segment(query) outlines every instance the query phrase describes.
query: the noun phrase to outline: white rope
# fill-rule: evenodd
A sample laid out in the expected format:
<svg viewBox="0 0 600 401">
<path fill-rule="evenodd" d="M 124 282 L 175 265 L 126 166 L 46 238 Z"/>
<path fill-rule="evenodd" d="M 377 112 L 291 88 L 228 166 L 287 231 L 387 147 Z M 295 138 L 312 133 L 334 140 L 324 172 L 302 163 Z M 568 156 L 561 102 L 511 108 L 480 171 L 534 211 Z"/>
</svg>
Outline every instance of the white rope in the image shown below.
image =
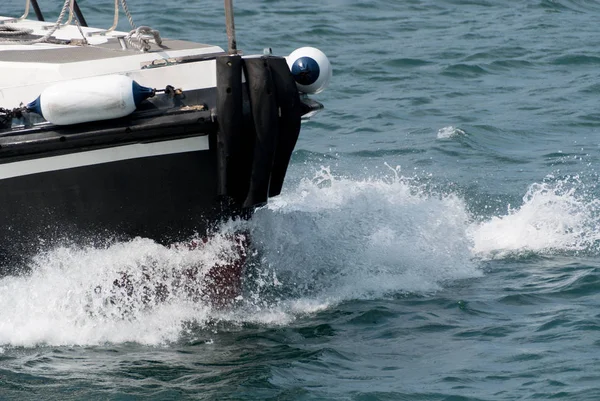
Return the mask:
<svg viewBox="0 0 600 401">
<path fill-rule="evenodd" d="M 57 30 L 69 24 L 73 18 L 74 12 L 74 0 L 65 0 L 63 6 L 56 22 L 52 25 L 47 33 L 40 38 L 28 40 L 22 39 L 8 39 L 4 37 L 9 36 L 21 36 L 25 34 L 30 34 L 34 31 L 30 29 L 23 29 L 7 26 L 11 32 L 5 31 L 0 30 L 0 42 L 6 42 L 17 43 L 27 45 L 47 42 Z M 84 45 L 88 43 L 79 22 L 78 18 L 75 18 L 77 28 L 82 36 Z M 69 19 L 67 23 L 61 24 L 68 9 L 69 13 Z M 27 6 L 26 11 L 28 11 L 30 0 L 27 0 Z M 12 32 L 20 32 L 19 35 L 12 33 Z"/>
<path fill-rule="evenodd" d="M 147 52 L 151 49 L 150 40 L 154 39 L 157 45 L 162 47 L 162 40 L 159 31 L 151 28 L 147 26 L 140 26 L 140 27 L 129 32 L 129 34 L 124 38 L 131 47 L 143 52 Z"/>
<path fill-rule="evenodd" d="M 30 8 L 30 0 L 26 0 L 25 10 L 22 16 L 14 19 L 6 20 L 0 22 L 0 42 L 2 39 L 2 37 L 7 37 L 22 36 L 30 34 L 34 31 L 30 29 L 21 28 L 13 26 L 5 25 L 6 24 L 18 22 L 24 19 L 28 16 Z"/>
<path fill-rule="evenodd" d="M 92 34 L 104 34 L 113 31 L 116 27 L 118 23 L 119 9 L 119 1 L 130 24 L 133 29 L 124 38 L 127 44 L 134 49 L 144 52 L 151 50 L 150 40 L 154 40 L 157 45 L 162 47 L 162 41 L 159 31 L 146 26 L 136 27 L 131 14 L 128 8 L 126 0 L 115 0 L 115 12 L 112 27 L 105 31 L 99 32 Z M 30 40 L 18 39 L 18 36 L 22 36 L 30 34 L 34 31 L 30 29 L 22 29 L 12 26 L 4 25 L 4 30 L 0 24 L 0 42 L 12 42 L 26 45 L 47 42 L 57 30 L 72 23 L 74 12 L 74 0 L 65 0 L 58 18 L 56 22 L 43 37 Z M 81 27 L 79 19 L 75 16 L 75 23 L 83 39 L 83 44 L 89 44 Z M 20 19 L 24 18 L 28 15 L 30 0 L 26 0 L 26 8 L 25 13 Z M 63 25 L 63 20 L 68 9 L 69 16 L 67 21 Z"/>
<path fill-rule="evenodd" d="M 19 21 L 24 19 L 28 16 L 30 8 L 30 0 L 26 0 L 26 5 L 25 10 L 23 15 L 17 19 Z"/>
<path fill-rule="evenodd" d="M 118 24 L 119 16 L 119 0 L 114 0 L 114 11 L 113 24 L 111 27 L 106 30 L 101 31 L 97 32 L 92 32 L 88 34 L 89 36 L 104 35 L 111 32 L 115 30 Z"/>
<path fill-rule="evenodd" d="M 159 31 L 147 26 L 141 26 L 137 28 L 129 11 L 126 0 L 120 0 L 125 14 L 127 17 L 132 28 L 133 28 L 125 38 L 126 42 L 132 47 L 140 51 L 145 52 L 149 51 L 151 49 L 150 40 L 154 39 L 155 43 L 162 48 L 162 40 Z"/>
<path fill-rule="evenodd" d="M 79 20 L 79 16 L 76 15 L 75 18 L 75 22 L 79 32 L 83 39 L 83 41 L 82 39 L 83 44 L 88 45 L 89 43 L 84 33 Z M 73 9 L 74 5 L 74 0 L 71 3 L 71 8 L 70 12 L 72 16 L 73 15 L 75 14 Z"/>
<path fill-rule="evenodd" d="M 126 15 L 133 30 L 134 29 L 135 31 L 136 27 L 130 12 L 129 11 L 126 0 L 121 0 L 121 4 Z"/>
<path fill-rule="evenodd" d="M 0 25 L 0 41 L 1 41 L 5 40 L 2 38 L 6 37 L 11 38 L 11 37 L 24 36 L 32 33 L 33 31 L 32 29 L 28 29 L 20 28 L 14 26 L 8 25 Z"/>
<path fill-rule="evenodd" d="M 0 38 L 0 41 L 5 42 L 16 42 L 27 45 L 32 44 L 40 43 L 48 41 L 48 40 L 60 26 L 65 15 L 67 11 L 70 7 L 71 0 L 65 0 L 62 8 L 58 18 L 56 22 L 48 32 L 42 37 L 37 39 L 31 40 L 8 39 Z"/>
<path fill-rule="evenodd" d="M 162 47 L 162 40 L 159 31 L 146 26 L 141 26 L 137 28 L 129 11 L 126 0 L 120 0 L 125 14 L 127 17 L 132 29 L 125 38 L 127 44 L 133 48 L 143 52 L 148 52 L 151 48 L 150 40 L 154 39 L 157 45 Z"/>
<path fill-rule="evenodd" d="M 144 52 L 151 50 L 150 40 L 154 39 L 157 45 L 162 47 L 162 40 L 159 31 L 146 26 L 137 27 L 129 10 L 126 0 L 115 0 L 113 24 L 111 27 L 103 31 L 90 33 L 89 36 L 100 35 L 104 35 L 115 30 L 118 24 L 119 16 L 119 4 L 121 5 L 126 16 L 131 26 L 132 30 L 126 35 L 124 39 L 128 46 L 139 51 Z"/>
<path fill-rule="evenodd" d="M 73 19 L 73 8 L 74 0 L 70 0 L 69 11 L 69 16 L 67 20 L 64 24 L 60 24 L 60 26 L 61 28 L 67 26 L 71 24 Z"/>
<path fill-rule="evenodd" d="M 25 10 L 22 16 L 18 18 L 8 19 L 0 21 L 0 25 L 9 23 L 13 23 L 18 22 L 24 19 L 28 16 L 30 8 L 30 0 L 26 0 L 26 3 Z"/>
</svg>

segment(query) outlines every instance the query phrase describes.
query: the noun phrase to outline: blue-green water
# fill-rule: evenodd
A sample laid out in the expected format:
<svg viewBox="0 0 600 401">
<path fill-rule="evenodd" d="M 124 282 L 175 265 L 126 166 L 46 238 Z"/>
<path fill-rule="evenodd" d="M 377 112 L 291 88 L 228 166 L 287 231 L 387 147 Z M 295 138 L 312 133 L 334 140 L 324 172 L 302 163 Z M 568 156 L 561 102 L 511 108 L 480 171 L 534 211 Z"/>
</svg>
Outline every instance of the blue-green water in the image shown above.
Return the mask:
<svg viewBox="0 0 600 401">
<path fill-rule="evenodd" d="M 94 298 L 95 285 L 121 269 L 151 264 L 173 268 L 217 256 L 225 245 L 217 242 L 203 252 L 165 249 L 143 238 L 106 249 L 57 249 L 39 257 L 30 276 L 0 279 L 0 399 L 33 399 L 380 400 L 507 400 L 540 399 L 600 400 L 600 189 L 597 184 L 600 161 L 600 63 L 598 25 L 600 2 L 581 0 L 487 1 L 483 0 L 325 1 L 256 0 L 235 4 L 238 45 L 248 53 L 261 53 L 265 46 L 282 55 L 307 44 L 327 52 L 335 68 L 331 88 L 316 97 L 327 109 L 304 126 L 283 193 L 246 224 L 256 246 L 246 277 L 244 298 L 233 310 L 220 310 L 174 297 L 158 306 L 130 304 L 127 316 Z M 179 37 L 226 46 L 221 1 L 129 1 L 136 21 L 159 29 L 163 37 Z M 111 2 L 79 2 L 91 25 L 110 26 Z M 21 1 L 4 1 L 0 14 L 20 14 Z"/>
</svg>

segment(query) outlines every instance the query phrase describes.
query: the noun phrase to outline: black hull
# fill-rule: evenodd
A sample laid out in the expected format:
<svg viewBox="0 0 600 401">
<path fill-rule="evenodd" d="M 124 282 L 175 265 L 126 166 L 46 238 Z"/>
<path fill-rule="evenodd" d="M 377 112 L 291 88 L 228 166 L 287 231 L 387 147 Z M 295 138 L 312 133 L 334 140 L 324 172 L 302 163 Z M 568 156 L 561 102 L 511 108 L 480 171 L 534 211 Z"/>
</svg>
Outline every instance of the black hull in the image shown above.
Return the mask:
<svg viewBox="0 0 600 401">
<path fill-rule="evenodd" d="M 3 265 L 12 265 L 43 249 L 62 244 L 98 244 L 111 239 L 125 239 L 138 236 L 151 238 L 161 243 L 166 244 L 184 240 L 196 234 L 203 236 L 221 216 L 216 190 L 217 186 L 214 152 L 207 150 L 166 155 L 154 156 L 41 173 L 0 180 L 0 218 L 3 223 L 0 229 L 0 240 L 3 245 L 1 254 Z"/>
<path fill-rule="evenodd" d="M 123 240 L 138 236 L 149 238 L 166 245 L 186 240 L 195 235 L 205 236 L 223 219 L 239 216 L 248 217 L 255 208 L 280 192 L 290 157 L 299 134 L 301 116 L 319 107 L 301 100 L 285 60 L 277 57 L 242 59 L 238 56 L 217 56 L 217 87 L 156 97 L 127 118 L 62 127 L 45 124 L 28 126 L 25 114 L 26 128 L 0 130 L 0 275 L 22 264 L 25 259 L 41 250 L 64 244 L 106 244 L 107 240 Z M 247 81 L 242 84 L 242 68 Z"/>
</svg>

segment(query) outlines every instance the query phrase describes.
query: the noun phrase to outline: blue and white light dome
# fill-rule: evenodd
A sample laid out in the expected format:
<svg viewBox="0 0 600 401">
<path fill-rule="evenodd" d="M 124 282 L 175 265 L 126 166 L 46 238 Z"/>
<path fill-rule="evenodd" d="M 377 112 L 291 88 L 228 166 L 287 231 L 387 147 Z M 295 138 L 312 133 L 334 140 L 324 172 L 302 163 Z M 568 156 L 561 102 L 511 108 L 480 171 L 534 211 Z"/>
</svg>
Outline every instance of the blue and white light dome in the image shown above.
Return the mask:
<svg viewBox="0 0 600 401">
<path fill-rule="evenodd" d="M 292 52 L 286 59 L 291 72 L 296 82 L 299 91 L 308 94 L 316 94 L 321 92 L 328 86 L 332 76 L 332 67 L 326 55 L 321 51 L 313 47 L 302 47 Z"/>
</svg>

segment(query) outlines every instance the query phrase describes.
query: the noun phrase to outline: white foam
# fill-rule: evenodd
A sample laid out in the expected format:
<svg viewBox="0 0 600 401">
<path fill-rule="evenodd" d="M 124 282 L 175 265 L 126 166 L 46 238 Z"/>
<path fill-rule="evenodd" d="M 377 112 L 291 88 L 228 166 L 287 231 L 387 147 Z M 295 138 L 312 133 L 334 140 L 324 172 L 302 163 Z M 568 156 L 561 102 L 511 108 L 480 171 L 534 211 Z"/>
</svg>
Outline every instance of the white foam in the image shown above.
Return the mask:
<svg viewBox="0 0 600 401">
<path fill-rule="evenodd" d="M 184 322 L 189 320 L 204 321 L 210 317 L 211 307 L 203 302 L 193 302 L 185 291 L 177 287 L 175 281 L 183 275 L 185 269 L 195 266 L 211 266 L 222 261 L 231 243 L 224 238 L 219 238 L 195 250 L 166 248 L 147 239 L 138 238 L 132 241 L 116 244 L 106 249 L 82 248 L 60 248 L 38 256 L 34 262 L 31 274 L 17 277 L 6 277 L 0 280 L 0 343 L 21 346 L 34 346 L 38 344 L 67 345 L 84 345 L 132 341 L 147 344 L 158 344 L 177 340 Z M 149 300 L 144 298 L 144 287 L 152 288 L 159 283 L 165 284 L 169 291 L 164 302 L 156 302 L 155 295 L 151 293 Z M 134 289 L 131 294 L 113 285 L 114 280 L 122 278 L 123 272 L 129 275 Z M 201 289 L 203 283 L 200 279 L 196 284 Z"/>
<path fill-rule="evenodd" d="M 559 181 L 550 178 L 542 184 L 533 184 L 524 196 L 522 205 L 484 221 L 472 221 L 463 200 L 452 194 L 435 194 L 422 188 L 413 180 L 402 176 L 399 168 L 391 169 L 388 177 L 358 180 L 333 176 L 328 168 L 322 168 L 313 179 L 305 179 L 258 211 L 250 222 L 226 223 L 215 238 L 196 250 L 163 247 L 149 240 L 140 238 L 101 249 L 87 248 L 58 248 L 36 257 L 29 275 L 0 278 L 0 345 L 16 346 L 55 345 L 86 345 L 129 342 L 157 345 L 199 336 L 194 330 L 215 331 L 215 320 L 237 328 L 241 324 L 287 325 L 303 316 L 317 313 L 341 302 L 356 299 L 375 299 L 406 292 L 427 294 L 460 279 L 481 276 L 480 260 L 531 252 L 544 253 L 594 250 L 599 238 L 600 202 L 586 195 L 582 184 L 575 179 Z M 233 309 L 218 310 L 201 300 L 193 299 L 175 284 L 185 269 L 223 262 L 232 248 L 231 232 L 247 230 L 257 252 L 250 254 L 244 292 Z M 170 295 L 163 301 L 145 301 L 142 287 L 166 284 Z M 124 270 L 137 289 L 130 294 L 113 286 Z"/>
<path fill-rule="evenodd" d="M 458 128 L 451 126 L 447 126 L 438 130 L 437 137 L 437 139 L 448 139 L 453 138 L 459 136 L 465 135 L 465 131 L 462 130 Z"/>
<path fill-rule="evenodd" d="M 482 275 L 477 263 L 472 260 L 472 243 L 467 233 L 471 224 L 464 202 L 455 195 L 429 194 L 410 179 L 402 177 L 399 169 L 393 169 L 387 178 L 360 180 L 336 177 L 325 167 L 312 179 L 305 179 L 256 213 L 252 221 L 224 226 L 217 238 L 198 250 L 166 248 L 144 238 L 113 245 L 105 249 L 83 248 L 60 248 L 37 256 L 30 275 L 0 279 L 0 345 L 33 346 L 39 344 L 62 345 L 88 345 L 108 343 L 136 342 L 144 344 L 165 344 L 185 337 L 192 321 L 192 327 L 213 329 L 215 320 L 237 325 L 247 322 L 269 325 L 285 325 L 304 315 L 317 313 L 345 300 L 370 299 L 406 292 L 428 292 L 437 290 L 450 281 Z M 192 300 L 173 283 L 184 270 L 199 264 L 205 266 L 221 261 L 231 247 L 226 234 L 239 229 L 248 230 L 257 252 L 250 257 L 244 293 L 235 308 L 227 310 L 216 310 L 202 301 Z M 145 302 L 140 287 L 161 283 L 168 285 L 170 296 L 163 302 Z M 128 272 L 137 290 L 130 294 L 114 288 L 113 282 L 124 271 Z M 143 275 L 150 269 L 151 280 Z"/>
<path fill-rule="evenodd" d="M 283 282 L 310 283 L 306 291 L 314 292 L 319 299 L 338 300 L 370 297 L 402 291 L 431 291 L 439 288 L 443 281 L 475 276 L 481 273 L 470 260 L 470 242 L 466 235 L 469 219 L 464 202 L 454 195 L 428 195 L 408 179 L 403 178 L 398 174 L 387 179 L 368 179 L 360 181 L 332 176 L 326 167 L 312 180 L 303 180 L 297 188 L 271 203 L 266 210 L 259 211 L 253 238 L 269 245 L 266 250 L 266 258 L 278 271 L 278 276 Z"/>
<path fill-rule="evenodd" d="M 470 230 L 474 245 L 473 250 L 474 254 L 483 258 L 499 258 L 526 253 L 549 254 L 558 252 L 591 251 L 600 237 L 598 230 L 600 222 L 600 200 L 590 199 L 582 193 L 583 184 L 576 178 L 554 182 L 536 183 L 530 186 L 523 199 L 523 204 L 516 208 L 508 207 L 507 215 L 494 217 L 487 221 L 472 226 Z"/>
</svg>

